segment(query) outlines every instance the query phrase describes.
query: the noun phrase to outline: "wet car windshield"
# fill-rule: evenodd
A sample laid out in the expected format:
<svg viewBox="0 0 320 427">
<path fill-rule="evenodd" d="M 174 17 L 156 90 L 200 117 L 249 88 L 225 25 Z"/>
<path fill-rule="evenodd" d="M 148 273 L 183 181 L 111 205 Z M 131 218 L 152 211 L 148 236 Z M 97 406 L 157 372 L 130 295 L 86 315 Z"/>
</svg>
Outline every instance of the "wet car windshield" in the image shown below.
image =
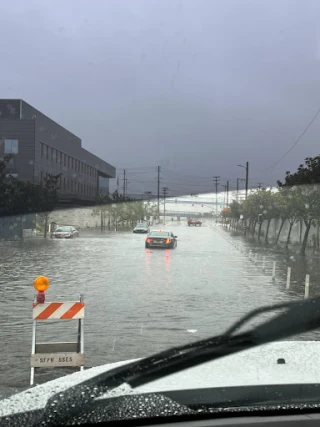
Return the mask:
<svg viewBox="0 0 320 427">
<path fill-rule="evenodd" d="M 48 389 L 60 388 L 112 365 L 140 359 L 162 351 L 220 335 L 241 317 L 263 305 L 308 300 L 320 294 L 320 162 L 319 147 L 320 117 L 320 52 L 319 29 L 320 4 L 318 0 L 282 2 L 236 0 L 98 0 L 95 8 L 87 1 L 24 1 L 2 3 L 0 32 L 2 36 L 0 119 L 0 399 L 45 384 L 40 402 L 46 401 Z M 298 334 L 252 351 L 200 365 L 139 388 L 137 393 L 186 389 L 199 395 L 201 388 L 317 383 L 320 360 L 319 330 Z M 251 326 L 272 316 L 265 311 Z M 271 394 L 281 404 L 281 392 Z M 25 402 L 38 401 L 24 394 Z"/>
</svg>

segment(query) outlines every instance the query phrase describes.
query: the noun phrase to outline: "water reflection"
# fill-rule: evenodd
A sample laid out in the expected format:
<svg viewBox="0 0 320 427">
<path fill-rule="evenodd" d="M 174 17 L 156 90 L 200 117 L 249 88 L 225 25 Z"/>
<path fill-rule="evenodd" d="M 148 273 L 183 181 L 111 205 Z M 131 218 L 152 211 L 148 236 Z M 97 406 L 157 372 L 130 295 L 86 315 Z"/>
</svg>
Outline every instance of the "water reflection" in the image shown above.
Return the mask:
<svg viewBox="0 0 320 427">
<path fill-rule="evenodd" d="M 200 228 L 192 229 L 183 223 L 171 227 L 182 239 L 174 250 L 153 250 L 144 248 L 144 236 L 121 232 L 111 232 L 105 235 L 93 233 L 75 240 L 60 241 L 39 239 L 22 242 L 1 242 L 0 247 L 1 280 L 0 285 L 0 333 L 2 360 L 0 367 L 0 381 L 3 387 L 23 387 L 28 385 L 31 341 L 33 281 L 38 275 L 47 275 L 52 282 L 47 295 L 47 301 L 74 301 L 82 292 L 85 297 L 86 308 L 85 331 L 85 354 L 87 367 L 111 362 L 145 356 L 175 345 L 221 333 L 234 321 L 252 309 L 264 304 L 270 304 L 304 295 L 299 278 L 288 293 L 283 286 L 272 283 L 269 277 L 248 259 L 247 254 L 233 247 L 220 232 L 205 224 Z M 46 341 L 61 341 L 70 339 L 70 334 L 76 333 L 77 324 L 59 322 L 39 327 L 40 337 Z M 318 289 L 313 280 L 319 268 L 316 261 L 298 269 L 296 263 L 291 263 L 297 277 L 312 267 L 310 296 Z M 38 377 L 42 381 L 61 375 L 60 370 L 41 373 Z"/>
</svg>

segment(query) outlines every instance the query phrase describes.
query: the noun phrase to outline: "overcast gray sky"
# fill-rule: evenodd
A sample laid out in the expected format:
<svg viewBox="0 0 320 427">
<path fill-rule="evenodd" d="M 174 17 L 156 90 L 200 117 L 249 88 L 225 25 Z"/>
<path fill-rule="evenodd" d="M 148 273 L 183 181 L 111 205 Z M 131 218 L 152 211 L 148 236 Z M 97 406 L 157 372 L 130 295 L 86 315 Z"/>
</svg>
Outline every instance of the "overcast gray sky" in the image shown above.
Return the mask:
<svg viewBox="0 0 320 427">
<path fill-rule="evenodd" d="M 281 157 L 294 142 L 320 107 L 320 26 L 320 2 L 316 0 L 220 0 L 67 0 L 15 0 L 1 4 L 0 29 L 1 65 L 0 70 L 1 98 L 22 98 L 83 139 L 82 145 L 118 168 L 136 168 L 161 165 L 176 172 L 182 184 L 184 175 L 192 184 L 192 175 L 206 177 L 206 191 L 211 176 L 217 175 L 233 181 L 244 173 L 236 165 L 250 161 L 250 185 L 255 186 L 258 182 L 271 183 L 284 176 L 285 170 L 294 170 L 303 159 L 320 153 L 320 116 L 293 151 L 273 169 L 266 169 Z"/>
</svg>

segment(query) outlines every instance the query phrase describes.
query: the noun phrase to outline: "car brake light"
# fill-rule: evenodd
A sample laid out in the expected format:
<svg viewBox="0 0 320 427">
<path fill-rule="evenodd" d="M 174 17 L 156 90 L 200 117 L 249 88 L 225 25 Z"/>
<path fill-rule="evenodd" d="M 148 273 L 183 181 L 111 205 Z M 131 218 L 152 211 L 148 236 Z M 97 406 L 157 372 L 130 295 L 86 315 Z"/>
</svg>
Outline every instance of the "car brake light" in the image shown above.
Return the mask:
<svg viewBox="0 0 320 427">
<path fill-rule="evenodd" d="M 165 239 L 164 242 L 166 243 L 170 243 L 171 241 L 171 239 L 169 238 L 167 239 Z"/>
<path fill-rule="evenodd" d="M 147 242 L 150 243 L 152 242 L 152 239 L 148 238 L 147 237 Z"/>
</svg>

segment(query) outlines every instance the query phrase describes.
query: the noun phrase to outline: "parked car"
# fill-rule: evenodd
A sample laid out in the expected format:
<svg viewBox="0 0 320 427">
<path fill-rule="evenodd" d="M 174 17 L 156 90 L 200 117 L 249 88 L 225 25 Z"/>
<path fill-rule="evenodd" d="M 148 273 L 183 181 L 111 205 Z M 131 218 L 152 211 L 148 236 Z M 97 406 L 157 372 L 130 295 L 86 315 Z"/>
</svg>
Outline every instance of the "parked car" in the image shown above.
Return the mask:
<svg viewBox="0 0 320 427">
<path fill-rule="evenodd" d="M 202 224 L 203 223 L 199 220 L 197 219 L 193 219 L 191 217 L 188 221 L 188 226 L 197 226 L 197 225 L 201 226 Z"/>
<path fill-rule="evenodd" d="M 153 248 L 157 247 L 162 248 L 175 248 L 177 245 L 177 236 L 175 236 L 173 232 L 165 230 L 154 230 L 149 233 L 149 234 L 146 239 L 145 243 L 145 247 L 148 248 Z"/>
<path fill-rule="evenodd" d="M 79 232 L 72 226 L 61 226 L 63 227 L 59 227 L 52 233 L 52 237 L 55 238 L 72 238 L 79 237 Z"/>
<path fill-rule="evenodd" d="M 138 223 L 135 227 L 133 231 L 133 233 L 149 233 L 150 231 L 149 227 L 147 223 Z"/>
</svg>

